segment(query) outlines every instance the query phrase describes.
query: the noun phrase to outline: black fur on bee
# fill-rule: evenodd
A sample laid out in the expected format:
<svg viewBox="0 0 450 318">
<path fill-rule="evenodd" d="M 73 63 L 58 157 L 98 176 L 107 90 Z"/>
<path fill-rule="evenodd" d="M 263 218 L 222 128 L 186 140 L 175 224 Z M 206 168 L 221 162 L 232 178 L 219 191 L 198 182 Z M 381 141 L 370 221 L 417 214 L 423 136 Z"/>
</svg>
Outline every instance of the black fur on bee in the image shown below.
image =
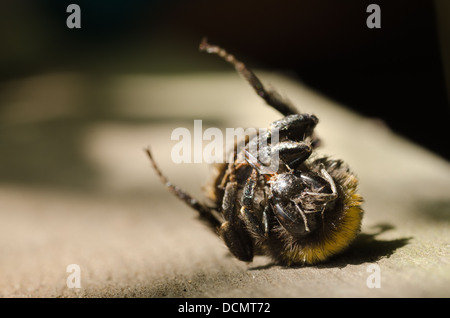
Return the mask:
<svg viewBox="0 0 450 318">
<path fill-rule="evenodd" d="M 314 134 L 314 129 L 318 123 L 318 118 L 314 115 L 300 113 L 289 103 L 284 100 L 275 92 L 267 90 L 254 73 L 222 48 L 209 44 L 204 38 L 200 45 L 200 50 L 219 55 L 234 66 L 266 103 L 281 113 L 284 117 L 271 123 L 267 133 L 258 134 L 242 145 L 236 144 L 232 152 L 233 158 L 230 163 L 218 165 L 218 171 L 208 196 L 214 204 L 210 205 L 199 202 L 183 190 L 169 182 L 157 166 L 149 149 L 146 150 L 153 166 L 161 180 L 172 193 L 198 212 L 200 218 L 222 238 L 231 253 L 240 261 L 251 262 L 255 255 L 267 255 L 280 265 L 310 265 L 326 261 L 332 256 L 343 251 L 359 233 L 363 214 L 361 206 L 362 198 L 357 192 L 357 178 L 343 161 L 324 157 L 317 157 L 312 155 L 319 141 Z M 251 156 L 248 150 L 251 143 L 264 144 L 268 157 L 276 151 L 279 156 L 279 169 L 272 171 L 258 160 Z M 280 133 L 277 144 L 272 144 L 270 132 L 276 129 Z"/>
</svg>

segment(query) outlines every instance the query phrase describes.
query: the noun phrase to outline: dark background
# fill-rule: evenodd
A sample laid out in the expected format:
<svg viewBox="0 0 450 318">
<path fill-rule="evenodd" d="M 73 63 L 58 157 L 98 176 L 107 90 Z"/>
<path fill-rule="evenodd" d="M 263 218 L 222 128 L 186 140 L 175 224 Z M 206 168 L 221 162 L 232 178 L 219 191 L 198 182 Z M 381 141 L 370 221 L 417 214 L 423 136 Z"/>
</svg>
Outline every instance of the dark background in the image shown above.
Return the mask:
<svg viewBox="0 0 450 318">
<path fill-rule="evenodd" d="M 435 3 L 429 0 L 361 1 L 308 0 L 304 1 L 208 1 L 204 0 L 186 1 L 55 1 L 3 1 L 0 5 L 0 83 L 14 79 L 55 70 L 73 70 L 103 74 L 120 73 L 167 73 L 230 70 L 229 66 L 218 59 L 198 53 L 198 44 L 203 36 L 232 52 L 251 67 L 285 72 L 335 100 L 367 116 L 380 119 L 396 132 L 449 159 L 448 145 L 450 113 L 441 47 L 438 34 Z M 81 6 L 82 29 L 68 29 L 66 8 L 71 2 Z M 366 27 L 367 7 L 371 2 L 381 6 L 381 29 L 370 29 Z"/>
</svg>

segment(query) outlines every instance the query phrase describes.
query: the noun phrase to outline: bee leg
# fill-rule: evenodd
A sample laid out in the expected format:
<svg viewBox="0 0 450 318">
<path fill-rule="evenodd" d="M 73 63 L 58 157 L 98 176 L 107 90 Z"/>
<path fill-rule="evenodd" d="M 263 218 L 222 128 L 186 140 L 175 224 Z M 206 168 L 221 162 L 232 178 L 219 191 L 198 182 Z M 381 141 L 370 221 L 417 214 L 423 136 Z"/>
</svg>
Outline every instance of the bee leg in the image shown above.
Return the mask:
<svg viewBox="0 0 450 318">
<path fill-rule="evenodd" d="M 253 248 L 253 243 L 250 238 L 248 234 L 244 231 L 235 228 L 235 226 L 229 222 L 224 222 L 219 229 L 219 234 L 225 243 L 229 250 L 235 257 L 241 261 L 248 262 L 252 262 L 254 253 Z"/>
<path fill-rule="evenodd" d="M 258 174 L 256 169 L 252 169 L 252 173 L 246 182 L 243 191 L 241 199 L 241 206 L 240 215 L 242 219 L 246 225 L 248 230 L 255 236 L 259 239 L 264 237 L 265 233 L 261 223 L 258 219 L 253 212 L 253 201 L 255 189 L 258 181 Z"/>
<path fill-rule="evenodd" d="M 262 220 L 264 228 L 264 236 L 267 238 L 269 234 L 269 217 L 268 217 L 270 209 L 270 205 L 268 204 L 266 204 L 264 208 L 262 218 L 263 216 L 263 220 Z"/>
<path fill-rule="evenodd" d="M 337 188 L 335 183 L 333 179 L 330 175 L 323 166 L 320 172 L 321 172 L 322 176 L 329 184 L 332 191 L 332 193 L 311 192 L 307 191 L 304 192 L 303 195 L 315 196 L 323 199 L 327 201 L 330 201 L 335 199 L 338 197 Z"/>
<path fill-rule="evenodd" d="M 253 248 L 253 240 L 245 229 L 244 225 L 237 215 L 235 209 L 235 205 L 237 194 L 238 185 L 235 178 L 234 163 L 230 163 L 230 173 L 229 180 L 225 188 L 222 204 L 222 212 L 226 221 L 219 227 L 219 236 L 222 238 L 232 254 L 238 259 L 242 261 L 248 262 L 252 261 L 254 253 Z"/>
<path fill-rule="evenodd" d="M 279 157 L 281 162 L 284 162 L 289 168 L 294 169 L 302 163 L 309 158 L 312 152 L 312 148 L 311 143 L 302 141 L 299 142 L 286 140 L 288 141 L 283 141 L 279 143 L 271 148 L 271 154 L 278 152 Z"/>
<path fill-rule="evenodd" d="M 220 222 L 215 216 L 212 209 L 205 205 L 199 202 L 190 195 L 183 190 L 177 186 L 172 184 L 162 173 L 153 158 L 150 149 L 145 149 L 154 169 L 158 175 L 161 181 L 168 189 L 168 190 L 178 198 L 183 201 L 189 206 L 195 210 L 199 212 L 200 219 L 205 222 L 212 227 L 216 228 L 220 226 Z"/>
<path fill-rule="evenodd" d="M 337 189 L 335 183 L 333 179 L 324 167 L 322 165 L 321 173 L 322 175 L 328 182 L 329 183 L 332 190 L 332 192 L 331 196 L 334 200 L 335 197 L 336 199 L 338 195 L 337 193 Z"/>
<path fill-rule="evenodd" d="M 317 116 L 305 114 L 296 114 L 281 119 L 272 123 L 268 132 L 259 135 L 259 137 L 252 140 L 244 150 L 247 161 L 261 174 L 272 174 L 278 172 L 279 161 L 277 162 L 277 158 L 281 159 L 280 161 L 286 164 L 290 169 L 294 169 L 299 165 L 309 158 L 314 148 L 317 147 L 319 141 L 313 134 L 314 128 L 318 122 Z"/>
<path fill-rule="evenodd" d="M 295 114 L 297 115 L 288 116 L 273 122 L 270 125 L 270 130 L 273 135 L 273 131 L 278 131 L 280 141 L 284 138 L 291 140 L 299 141 L 303 141 L 306 137 L 310 137 L 313 133 L 314 129 L 318 123 L 318 119 L 315 115 L 305 114 Z"/>
<path fill-rule="evenodd" d="M 232 55 L 227 52 L 222 48 L 218 46 L 209 44 L 206 38 L 203 38 L 199 48 L 201 51 L 205 51 L 209 53 L 217 54 L 228 62 L 232 64 L 236 70 L 253 88 L 260 97 L 269 105 L 281 113 L 285 116 L 293 114 L 297 114 L 299 112 L 287 101 L 283 100 L 279 94 L 274 91 L 267 90 L 255 74 L 245 66 L 245 64 L 239 61 Z"/>
</svg>

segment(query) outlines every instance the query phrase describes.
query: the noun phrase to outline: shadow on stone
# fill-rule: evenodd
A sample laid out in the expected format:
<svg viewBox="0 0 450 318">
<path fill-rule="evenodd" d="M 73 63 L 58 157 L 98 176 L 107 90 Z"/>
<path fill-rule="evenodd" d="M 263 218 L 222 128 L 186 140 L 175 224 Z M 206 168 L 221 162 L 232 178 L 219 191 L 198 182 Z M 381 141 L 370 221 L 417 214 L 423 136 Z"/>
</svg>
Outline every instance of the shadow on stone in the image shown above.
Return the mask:
<svg viewBox="0 0 450 318">
<path fill-rule="evenodd" d="M 342 268 L 350 264 L 353 265 L 357 265 L 365 263 L 371 263 L 379 261 L 380 259 L 389 257 L 398 249 L 408 244 L 411 238 L 412 237 L 389 240 L 380 240 L 375 237 L 387 231 L 394 229 L 394 226 L 383 222 L 372 227 L 376 232 L 371 234 L 365 233 L 361 233 L 349 247 L 349 248 L 342 253 L 332 258 L 326 263 L 315 265 L 316 268 L 332 268 L 337 267 Z M 272 262 L 261 266 L 250 267 L 249 270 L 264 270 L 278 265 Z M 293 268 L 292 266 L 284 268 Z M 305 266 L 298 266 L 299 268 Z"/>
<path fill-rule="evenodd" d="M 361 233 L 349 247 L 346 251 L 332 258 L 329 263 L 317 265 L 318 268 L 344 267 L 350 264 L 353 265 L 359 265 L 359 264 L 376 262 L 383 258 L 388 258 L 398 249 L 408 244 L 412 237 L 394 239 L 392 240 L 380 240 L 376 237 L 387 231 L 394 229 L 394 226 L 384 223 L 371 227 L 377 231 L 371 234 L 365 233 Z"/>
</svg>

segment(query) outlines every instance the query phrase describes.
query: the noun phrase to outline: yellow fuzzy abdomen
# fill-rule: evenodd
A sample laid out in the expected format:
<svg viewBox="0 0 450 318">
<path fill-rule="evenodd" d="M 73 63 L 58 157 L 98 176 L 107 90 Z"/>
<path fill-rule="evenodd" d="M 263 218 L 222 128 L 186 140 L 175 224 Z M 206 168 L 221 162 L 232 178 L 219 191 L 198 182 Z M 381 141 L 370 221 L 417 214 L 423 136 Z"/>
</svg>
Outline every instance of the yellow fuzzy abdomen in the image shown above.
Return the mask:
<svg viewBox="0 0 450 318">
<path fill-rule="evenodd" d="M 292 245 L 282 253 L 282 257 L 287 265 L 298 264 L 313 265 L 324 261 L 332 256 L 341 252 L 353 241 L 360 231 L 363 213 L 361 206 L 362 198 L 359 194 L 353 193 L 356 189 L 356 180 L 351 180 L 355 182 L 355 187 L 351 184 L 347 184 L 349 192 L 344 202 L 346 209 L 336 228 L 328 231 L 323 237 L 321 241 L 305 246 L 294 244 Z"/>
</svg>

